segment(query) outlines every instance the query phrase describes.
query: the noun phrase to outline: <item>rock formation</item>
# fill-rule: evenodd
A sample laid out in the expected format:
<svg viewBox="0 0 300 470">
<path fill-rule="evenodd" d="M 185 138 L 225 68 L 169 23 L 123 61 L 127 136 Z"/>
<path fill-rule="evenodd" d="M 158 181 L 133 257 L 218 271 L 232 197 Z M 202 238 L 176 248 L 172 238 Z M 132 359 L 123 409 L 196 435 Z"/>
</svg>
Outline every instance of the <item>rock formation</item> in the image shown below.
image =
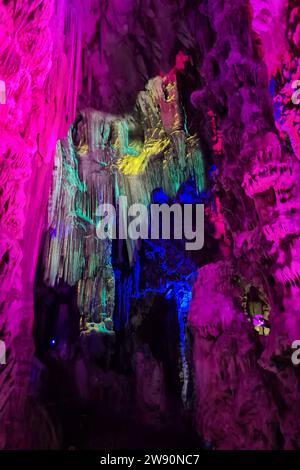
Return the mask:
<svg viewBox="0 0 300 470">
<path fill-rule="evenodd" d="M 42 387 L 65 376 L 65 384 L 55 399 L 68 396 L 68 387 L 77 390 L 71 405 L 80 411 L 97 407 L 96 416 L 107 406 L 115 420 L 121 403 L 125 414 L 140 423 L 162 429 L 164 422 L 177 423 L 190 418 L 203 445 L 218 449 L 299 449 L 299 370 L 291 363 L 291 343 L 300 337 L 298 302 L 300 282 L 299 259 L 299 109 L 300 2 L 296 0 L 198 0 L 162 1 L 113 0 L 109 2 L 74 0 L 2 0 L 0 4 L 0 338 L 6 345 L 6 364 L 0 364 L 0 448 L 62 447 L 68 417 L 58 404 L 54 418 L 45 406 L 49 396 Z M 119 195 L 128 197 L 130 203 L 205 203 L 205 245 L 199 252 L 185 252 L 183 240 L 103 241 L 95 236 L 98 203 L 115 204 Z M 44 432 L 44 440 L 23 431 L 28 413 Z M 136 406 L 132 407 L 121 390 L 125 387 Z M 105 391 L 112 388 L 110 400 Z M 32 404 L 32 393 L 39 406 Z"/>
</svg>

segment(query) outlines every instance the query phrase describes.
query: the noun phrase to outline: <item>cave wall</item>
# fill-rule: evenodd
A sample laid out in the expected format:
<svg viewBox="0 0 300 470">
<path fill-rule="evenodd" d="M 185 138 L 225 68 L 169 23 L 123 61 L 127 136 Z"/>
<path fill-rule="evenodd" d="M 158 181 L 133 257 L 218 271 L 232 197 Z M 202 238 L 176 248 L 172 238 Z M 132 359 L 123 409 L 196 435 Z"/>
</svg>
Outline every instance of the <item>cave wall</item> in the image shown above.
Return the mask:
<svg viewBox="0 0 300 470">
<path fill-rule="evenodd" d="M 26 447 L 26 433 L 20 432 L 24 417 L 24 411 L 33 350 L 32 326 L 33 322 L 33 284 L 43 222 L 50 188 L 54 153 L 58 137 L 64 135 L 69 125 L 75 117 L 76 97 L 74 90 L 78 74 L 78 40 L 77 19 L 74 15 L 74 6 L 66 2 L 55 2 L 50 0 L 29 2 L 2 1 L 0 6 L 1 16 L 0 76 L 5 85 L 5 97 L 0 105 L 1 121 L 1 200 L 0 204 L 1 234 L 0 250 L 1 262 L 1 338 L 6 344 L 6 365 L 1 366 L 0 375 L 1 396 L 0 401 L 1 428 L 0 433 L 0 447 Z"/>
<path fill-rule="evenodd" d="M 299 7 L 295 2 L 212 2 L 201 5 L 201 11 L 209 20 L 209 27 L 213 31 L 214 41 L 210 43 L 203 37 L 205 50 L 203 66 L 204 86 L 192 95 L 194 106 L 211 112 L 222 139 L 216 157 L 215 191 L 219 195 L 224 222 L 230 241 L 231 251 L 221 265 L 210 264 L 200 269 L 190 311 L 190 320 L 195 332 L 194 362 L 197 385 L 197 423 L 205 438 L 217 448 L 224 449 L 289 449 L 298 448 L 299 433 L 297 396 L 299 387 L 299 376 L 290 359 L 292 342 L 299 336 L 298 303 L 299 288 L 298 267 L 298 244 L 299 176 L 297 122 L 298 108 L 291 103 L 292 83 L 298 76 L 298 40 L 296 15 Z M 268 309 L 261 308 L 260 326 L 243 305 L 242 298 L 251 303 L 251 293 L 256 289 L 260 290 L 258 297 L 269 305 Z M 203 308 L 208 277 L 213 292 Z M 261 334 L 251 338 L 253 328 Z"/>
<path fill-rule="evenodd" d="M 7 90 L 1 94 L 1 136 L 0 253 L 1 299 L 0 334 L 7 346 L 7 365 L 0 365 L 0 447 L 21 448 L 27 445 L 22 426 L 33 348 L 33 283 L 41 235 L 52 176 L 53 161 L 57 140 L 66 136 L 77 111 L 90 108 L 119 115 L 130 110 L 149 78 L 172 70 L 178 50 L 191 55 L 199 72 L 200 82 L 190 94 L 192 125 L 202 140 L 205 157 L 212 160 L 211 190 L 216 208 L 206 214 L 215 228 L 214 235 L 221 249 L 221 260 L 208 256 L 199 270 L 189 316 L 194 336 L 194 377 L 197 403 L 195 417 L 199 433 L 216 448 L 296 448 L 298 435 L 297 372 L 285 358 L 299 330 L 297 306 L 299 281 L 298 272 L 298 194 L 299 122 L 297 106 L 291 106 L 293 80 L 298 80 L 299 34 L 299 3 L 295 0 L 278 0 L 274 2 L 248 0 L 170 1 L 113 1 L 104 3 L 93 1 L 3 1 L 1 3 L 0 79 Z M 269 304 L 269 311 L 257 326 L 240 299 L 251 292 L 250 286 L 257 290 L 261 304 Z M 207 289 L 217 301 L 207 301 Z"/>
</svg>

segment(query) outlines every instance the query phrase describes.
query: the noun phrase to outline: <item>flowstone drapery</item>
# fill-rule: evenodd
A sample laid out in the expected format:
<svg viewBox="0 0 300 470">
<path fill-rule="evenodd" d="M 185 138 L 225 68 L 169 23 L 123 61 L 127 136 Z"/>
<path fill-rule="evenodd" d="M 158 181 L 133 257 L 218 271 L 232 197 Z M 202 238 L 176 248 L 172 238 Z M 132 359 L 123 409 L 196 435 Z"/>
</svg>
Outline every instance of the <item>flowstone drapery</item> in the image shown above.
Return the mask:
<svg viewBox="0 0 300 470">
<path fill-rule="evenodd" d="M 186 126 L 184 109 L 179 99 L 175 71 L 172 77 L 157 77 L 148 83 L 145 91 L 138 95 L 137 103 L 132 115 L 118 118 L 92 110 L 87 110 L 80 113 L 69 131 L 68 138 L 58 142 L 57 146 L 53 180 L 48 213 L 48 230 L 45 242 L 44 262 L 45 266 L 45 280 L 54 287 L 61 279 L 70 285 L 77 285 L 79 310 L 83 319 L 83 330 L 89 323 L 97 323 L 103 331 L 112 331 L 112 321 L 114 309 L 115 285 L 112 261 L 112 248 L 113 242 L 109 237 L 102 241 L 97 237 L 96 228 L 99 220 L 98 209 L 100 204 L 114 204 L 117 208 L 119 196 L 127 196 L 128 207 L 136 202 L 149 206 L 153 191 L 161 188 L 170 200 L 174 198 L 182 183 L 191 178 L 198 194 L 204 189 L 204 166 L 197 136 L 190 136 Z M 136 241 L 126 240 L 129 259 L 131 263 L 135 262 Z"/>
</svg>

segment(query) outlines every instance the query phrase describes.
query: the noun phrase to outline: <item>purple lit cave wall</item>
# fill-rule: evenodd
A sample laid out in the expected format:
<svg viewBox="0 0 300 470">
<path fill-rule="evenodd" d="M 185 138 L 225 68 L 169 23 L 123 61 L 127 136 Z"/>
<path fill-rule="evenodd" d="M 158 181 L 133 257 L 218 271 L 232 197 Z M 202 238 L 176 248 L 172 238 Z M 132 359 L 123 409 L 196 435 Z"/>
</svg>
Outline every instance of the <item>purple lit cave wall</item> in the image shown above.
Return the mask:
<svg viewBox="0 0 300 470">
<path fill-rule="evenodd" d="M 266 449 L 300 449 L 300 370 L 292 361 L 292 343 L 300 337 L 300 0 L 0 0 L 0 338 L 6 349 L 5 361 L 0 361 L 0 449 L 132 449 L 139 448 Z M 205 204 L 204 246 L 201 250 L 187 251 L 184 239 L 100 239 L 96 233 L 99 203 L 116 206 L 121 195 L 131 204 Z"/>
</svg>

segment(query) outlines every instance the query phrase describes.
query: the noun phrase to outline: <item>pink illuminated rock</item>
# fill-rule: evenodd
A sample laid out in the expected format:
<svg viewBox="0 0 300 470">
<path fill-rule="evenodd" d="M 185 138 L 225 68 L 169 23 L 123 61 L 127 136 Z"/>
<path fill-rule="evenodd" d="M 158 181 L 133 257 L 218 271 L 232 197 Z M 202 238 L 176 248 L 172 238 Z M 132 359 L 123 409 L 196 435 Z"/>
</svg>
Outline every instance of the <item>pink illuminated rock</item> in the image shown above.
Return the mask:
<svg viewBox="0 0 300 470">
<path fill-rule="evenodd" d="M 76 97 L 67 95 L 75 82 L 73 74 L 77 64 L 73 57 L 73 51 L 65 52 L 63 31 L 66 16 L 71 15 L 67 2 L 59 2 L 54 12 L 55 2 L 51 0 L 43 1 L 36 0 L 32 2 L 19 1 L 0 3 L 0 76 L 6 87 L 6 103 L 0 106 L 0 163 L 1 183 L 0 206 L 0 226 L 1 238 L 0 247 L 1 283 L 0 306 L 1 338 L 5 341 L 8 353 L 8 364 L 0 367 L 0 419 L 2 424 L 0 432 L 0 447 L 26 447 L 26 435 L 19 429 L 24 418 L 24 405 L 26 398 L 33 348 L 32 328 L 33 318 L 33 282 L 42 226 L 48 197 L 56 139 L 65 132 L 74 117 Z M 77 39 L 75 30 L 68 40 L 71 45 Z M 70 16 L 69 27 L 75 24 Z M 72 56 L 72 68 L 68 63 Z"/>
</svg>

